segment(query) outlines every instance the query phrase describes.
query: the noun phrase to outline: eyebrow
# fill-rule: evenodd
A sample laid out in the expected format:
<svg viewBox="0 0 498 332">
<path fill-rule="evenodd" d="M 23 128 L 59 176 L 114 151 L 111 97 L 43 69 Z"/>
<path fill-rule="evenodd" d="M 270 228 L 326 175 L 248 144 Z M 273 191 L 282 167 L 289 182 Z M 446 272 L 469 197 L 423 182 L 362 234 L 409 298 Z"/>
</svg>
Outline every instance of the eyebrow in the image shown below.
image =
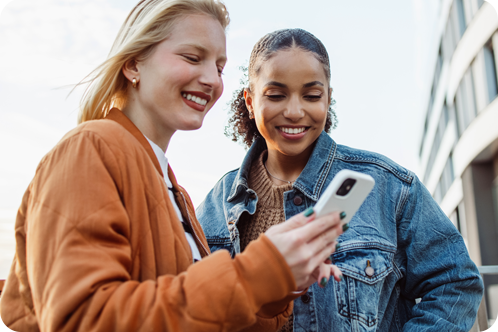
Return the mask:
<svg viewBox="0 0 498 332">
<path fill-rule="evenodd" d="M 314 82 L 310 82 L 303 85 L 303 88 L 307 88 L 317 85 L 324 86 L 324 84 L 322 82 L 318 81 L 312 81 Z"/>
<path fill-rule="evenodd" d="M 267 86 L 275 86 L 283 88 L 287 88 L 287 85 L 284 84 L 276 81 L 271 81 L 264 85 Z M 307 83 L 303 84 L 303 88 L 308 88 L 317 85 L 324 86 L 324 84 L 322 82 L 318 81 L 314 81 Z"/>
<path fill-rule="evenodd" d="M 199 44 L 191 43 L 185 43 L 187 44 L 182 44 L 182 46 L 192 47 L 196 49 L 200 52 L 204 54 L 208 53 L 208 49 L 205 47 Z M 226 61 L 227 59 L 226 55 L 222 55 L 219 60 L 221 60 Z"/>
</svg>

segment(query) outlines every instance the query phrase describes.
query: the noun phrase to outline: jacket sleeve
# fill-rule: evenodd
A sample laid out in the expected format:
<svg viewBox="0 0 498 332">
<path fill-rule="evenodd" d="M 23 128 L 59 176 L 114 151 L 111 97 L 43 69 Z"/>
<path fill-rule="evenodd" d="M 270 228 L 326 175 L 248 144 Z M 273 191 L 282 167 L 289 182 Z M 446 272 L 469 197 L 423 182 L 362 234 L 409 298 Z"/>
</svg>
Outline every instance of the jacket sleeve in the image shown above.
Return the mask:
<svg viewBox="0 0 498 332">
<path fill-rule="evenodd" d="M 470 258 L 463 240 L 457 229 L 446 216 L 416 176 L 413 181 L 405 197 L 406 201 L 401 219 L 398 225 L 398 242 L 406 263 L 402 267 L 405 277 L 401 285 L 401 296 L 413 301 L 419 297 L 422 300 L 411 308 L 400 308 L 400 314 L 407 315 L 407 322 L 402 331 L 469 331 L 474 322 L 483 292 L 483 283 L 476 266 Z"/>
<path fill-rule="evenodd" d="M 133 265 L 140 259 L 140 253 L 133 252 L 130 243 L 131 223 L 118 189 L 124 184 L 120 169 L 109 143 L 90 133 L 83 132 L 60 143 L 38 169 L 28 209 L 26 264 L 29 284 L 20 287 L 30 287 L 40 331 L 49 331 L 237 331 L 257 323 L 257 314 L 265 304 L 284 299 L 296 286 L 286 262 L 268 238 L 262 236 L 233 260 L 226 251 L 220 251 L 192 265 L 184 272 L 177 275 L 163 275 L 154 280 L 136 281 L 139 277 L 129 275 Z"/>
</svg>

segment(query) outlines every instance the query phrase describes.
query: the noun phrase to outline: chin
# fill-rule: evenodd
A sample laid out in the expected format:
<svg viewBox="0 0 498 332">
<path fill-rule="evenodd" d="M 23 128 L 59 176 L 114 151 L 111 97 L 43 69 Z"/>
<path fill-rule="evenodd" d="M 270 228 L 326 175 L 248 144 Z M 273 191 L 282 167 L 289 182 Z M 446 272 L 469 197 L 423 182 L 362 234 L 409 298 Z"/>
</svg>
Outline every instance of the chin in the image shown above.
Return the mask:
<svg viewBox="0 0 498 332">
<path fill-rule="evenodd" d="M 179 130 L 187 131 L 191 131 L 200 129 L 201 128 L 203 123 L 203 119 L 200 120 L 190 121 L 183 124 L 183 125 Z"/>
</svg>

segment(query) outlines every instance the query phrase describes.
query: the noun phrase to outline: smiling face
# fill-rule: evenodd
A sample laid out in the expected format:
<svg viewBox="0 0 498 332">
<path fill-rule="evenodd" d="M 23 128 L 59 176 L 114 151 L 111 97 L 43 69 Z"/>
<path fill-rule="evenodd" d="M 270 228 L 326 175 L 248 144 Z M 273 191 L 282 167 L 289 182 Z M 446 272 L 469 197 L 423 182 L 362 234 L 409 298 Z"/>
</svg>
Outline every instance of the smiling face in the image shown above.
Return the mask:
<svg viewBox="0 0 498 332">
<path fill-rule="evenodd" d="M 221 73 L 226 62 L 226 44 L 225 33 L 222 26 L 217 20 L 206 15 L 189 15 L 177 22 L 168 38 L 156 45 L 152 53 L 143 61 L 136 62 L 131 60 L 122 71 L 130 82 L 136 77 L 138 83 L 137 88 L 129 88 L 128 103 L 125 107 L 126 113 L 144 134 L 157 143 L 164 141 L 164 137 L 168 136 L 168 140 L 176 130 L 192 130 L 200 128 L 205 115 L 222 94 L 223 88 Z"/>
<path fill-rule="evenodd" d="M 245 90 L 246 105 L 249 111 L 253 113 L 258 130 L 266 141 L 268 148 L 286 156 L 309 156 L 314 143 L 324 128 L 330 101 L 329 85 L 323 66 L 311 52 L 304 51 L 298 48 L 277 51 L 270 59 L 263 62 L 257 77 L 252 78 L 251 91 Z"/>
</svg>

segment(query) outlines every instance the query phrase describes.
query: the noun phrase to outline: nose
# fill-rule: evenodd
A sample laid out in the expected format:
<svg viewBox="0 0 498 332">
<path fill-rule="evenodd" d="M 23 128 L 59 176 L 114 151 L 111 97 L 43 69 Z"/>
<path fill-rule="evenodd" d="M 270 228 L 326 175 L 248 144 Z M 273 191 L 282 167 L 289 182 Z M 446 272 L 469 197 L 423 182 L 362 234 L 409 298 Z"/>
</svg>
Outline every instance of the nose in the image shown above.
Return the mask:
<svg viewBox="0 0 498 332">
<path fill-rule="evenodd" d="M 202 85 L 214 90 L 218 89 L 218 88 L 222 87 L 223 82 L 221 77 L 218 71 L 218 67 L 217 65 L 209 64 L 210 65 L 206 65 L 201 76 L 200 77 L 200 82 Z"/>
<path fill-rule="evenodd" d="M 283 116 L 293 122 L 297 122 L 304 117 L 305 113 L 305 111 L 299 97 L 297 96 L 292 96 L 289 100 L 283 113 Z"/>
</svg>

